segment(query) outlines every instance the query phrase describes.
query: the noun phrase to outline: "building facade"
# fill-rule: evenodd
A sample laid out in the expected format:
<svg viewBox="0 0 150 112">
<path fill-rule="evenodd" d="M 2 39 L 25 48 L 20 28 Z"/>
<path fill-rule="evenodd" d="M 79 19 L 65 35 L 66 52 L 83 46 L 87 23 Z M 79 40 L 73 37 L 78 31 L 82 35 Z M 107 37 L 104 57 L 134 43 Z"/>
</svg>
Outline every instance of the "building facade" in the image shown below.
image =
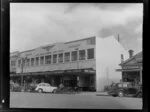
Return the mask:
<svg viewBox="0 0 150 112">
<path fill-rule="evenodd" d="M 22 52 L 20 52 L 16 55 L 18 56 L 16 60 L 15 69 L 16 74 L 11 76 L 12 80 L 15 77 L 22 77 L 19 81 L 21 82 L 25 80 L 27 82 L 31 82 L 36 79 L 40 82 L 44 81 L 49 83 L 52 85 L 58 86 L 61 82 L 63 82 L 65 86 L 74 86 L 78 85 L 78 86 L 83 88 L 83 90 L 88 91 L 92 90 L 95 91 L 102 91 L 105 85 L 109 84 L 112 80 L 120 80 L 120 75 L 119 73 L 115 71 L 115 67 L 120 63 L 120 54 L 122 54 L 126 53 L 126 52 L 119 42 L 113 37 L 111 37 L 104 39 L 97 37 L 93 36 L 95 37 L 91 37 L 73 41 L 67 42 L 57 43 L 39 47 L 34 49 Z"/>
<path fill-rule="evenodd" d="M 122 73 L 122 81 L 124 82 L 128 82 L 132 84 L 132 86 L 138 86 L 138 84 L 142 84 L 142 74 L 143 66 L 142 68 L 143 62 L 142 57 L 143 59 L 142 52 L 142 51 L 134 55 L 133 54 L 133 50 L 129 50 L 129 58 L 126 60 L 121 62 L 120 65 L 122 69 L 117 69 L 117 71 L 121 71 Z"/>
</svg>

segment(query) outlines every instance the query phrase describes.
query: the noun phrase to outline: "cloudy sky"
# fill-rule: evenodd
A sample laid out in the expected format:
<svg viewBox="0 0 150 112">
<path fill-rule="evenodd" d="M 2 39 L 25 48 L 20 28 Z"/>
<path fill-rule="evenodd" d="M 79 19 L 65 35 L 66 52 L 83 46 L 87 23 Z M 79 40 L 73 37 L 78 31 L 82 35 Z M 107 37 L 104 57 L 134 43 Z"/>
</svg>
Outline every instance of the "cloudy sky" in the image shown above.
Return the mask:
<svg viewBox="0 0 150 112">
<path fill-rule="evenodd" d="M 116 37 L 119 33 L 120 38 L 120 42 L 126 50 L 133 49 L 136 53 L 142 50 L 142 38 L 143 8 L 143 4 L 124 4 L 120 4 L 88 3 L 11 3 L 10 8 L 10 52 L 18 51 L 22 51 L 27 50 L 41 46 L 57 42 L 64 42 L 83 38 L 93 36 L 98 36 L 102 38 L 107 38 L 112 35 Z"/>
</svg>

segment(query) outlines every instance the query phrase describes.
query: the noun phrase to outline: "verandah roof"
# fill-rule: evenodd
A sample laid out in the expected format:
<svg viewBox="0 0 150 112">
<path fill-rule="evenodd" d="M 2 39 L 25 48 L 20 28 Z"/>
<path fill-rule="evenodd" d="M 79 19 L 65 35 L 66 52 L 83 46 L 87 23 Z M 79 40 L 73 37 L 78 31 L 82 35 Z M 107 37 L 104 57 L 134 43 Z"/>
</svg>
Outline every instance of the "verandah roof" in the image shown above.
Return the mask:
<svg viewBox="0 0 150 112">
<path fill-rule="evenodd" d="M 50 75 L 54 75 L 59 74 L 57 75 L 68 74 L 73 74 L 71 73 L 75 74 L 76 74 L 76 73 L 80 75 L 79 73 L 90 74 L 94 74 L 97 72 L 94 70 L 85 70 L 79 69 L 75 69 L 73 70 L 61 70 L 53 71 L 39 72 L 25 73 L 9 74 L 11 75 L 9 76 L 18 76 L 25 75 L 23 76 L 30 75 L 46 75 L 46 74 Z"/>
</svg>

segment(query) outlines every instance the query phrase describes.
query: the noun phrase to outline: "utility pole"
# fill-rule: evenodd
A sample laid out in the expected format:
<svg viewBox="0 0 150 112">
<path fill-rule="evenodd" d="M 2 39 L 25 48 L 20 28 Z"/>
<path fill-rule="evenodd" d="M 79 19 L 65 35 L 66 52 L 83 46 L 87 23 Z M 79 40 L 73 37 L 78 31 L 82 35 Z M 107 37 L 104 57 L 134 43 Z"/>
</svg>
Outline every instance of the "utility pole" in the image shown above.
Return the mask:
<svg viewBox="0 0 150 112">
<path fill-rule="evenodd" d="M 118 38 L 118 42 L 120 42 L 120 38 L 118 33 L 118 37 L 116 38 Z"/>
<path fill-rule="evenodd" d="M 23 58 L 22 56 L 21 61 L 22 59 L 21 68 L 21 90 L 23 93 L 24 89 L 23 91 L 24 87 L 23 74 L 23 72 L 25 61 L 27 58 L 28 57 Z"/>
<path fill-rule="evenodd" d="M 22 57 L 21 59 L 22 63 L 21 64 L 21 90 L 23 93 L 23 70 L 24 62 L 23 64 L 24 59 Z"/>
</svg>

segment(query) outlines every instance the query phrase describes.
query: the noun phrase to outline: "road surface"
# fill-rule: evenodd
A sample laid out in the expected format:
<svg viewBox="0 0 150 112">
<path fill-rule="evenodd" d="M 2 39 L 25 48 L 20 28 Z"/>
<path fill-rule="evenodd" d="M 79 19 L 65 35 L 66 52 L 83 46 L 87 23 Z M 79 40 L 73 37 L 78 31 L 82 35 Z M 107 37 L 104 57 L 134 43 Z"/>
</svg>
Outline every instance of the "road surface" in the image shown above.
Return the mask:
<svg viewBox="0 0 150 112">
<path fill-rule="evenodd" d="M 121 97 L 103 96 L 96 96 L 96 94 L 92 93 L 73 94 L 63 94 L 39 93 L 33 93 L 15 92 L 11 92 L 10 95 L 10 108 L 61 108 L 80 109 L 142 109 L 142 99 L 140 98 L 129 98 L 125 97 L 119 98 Z"/>
</svg>

